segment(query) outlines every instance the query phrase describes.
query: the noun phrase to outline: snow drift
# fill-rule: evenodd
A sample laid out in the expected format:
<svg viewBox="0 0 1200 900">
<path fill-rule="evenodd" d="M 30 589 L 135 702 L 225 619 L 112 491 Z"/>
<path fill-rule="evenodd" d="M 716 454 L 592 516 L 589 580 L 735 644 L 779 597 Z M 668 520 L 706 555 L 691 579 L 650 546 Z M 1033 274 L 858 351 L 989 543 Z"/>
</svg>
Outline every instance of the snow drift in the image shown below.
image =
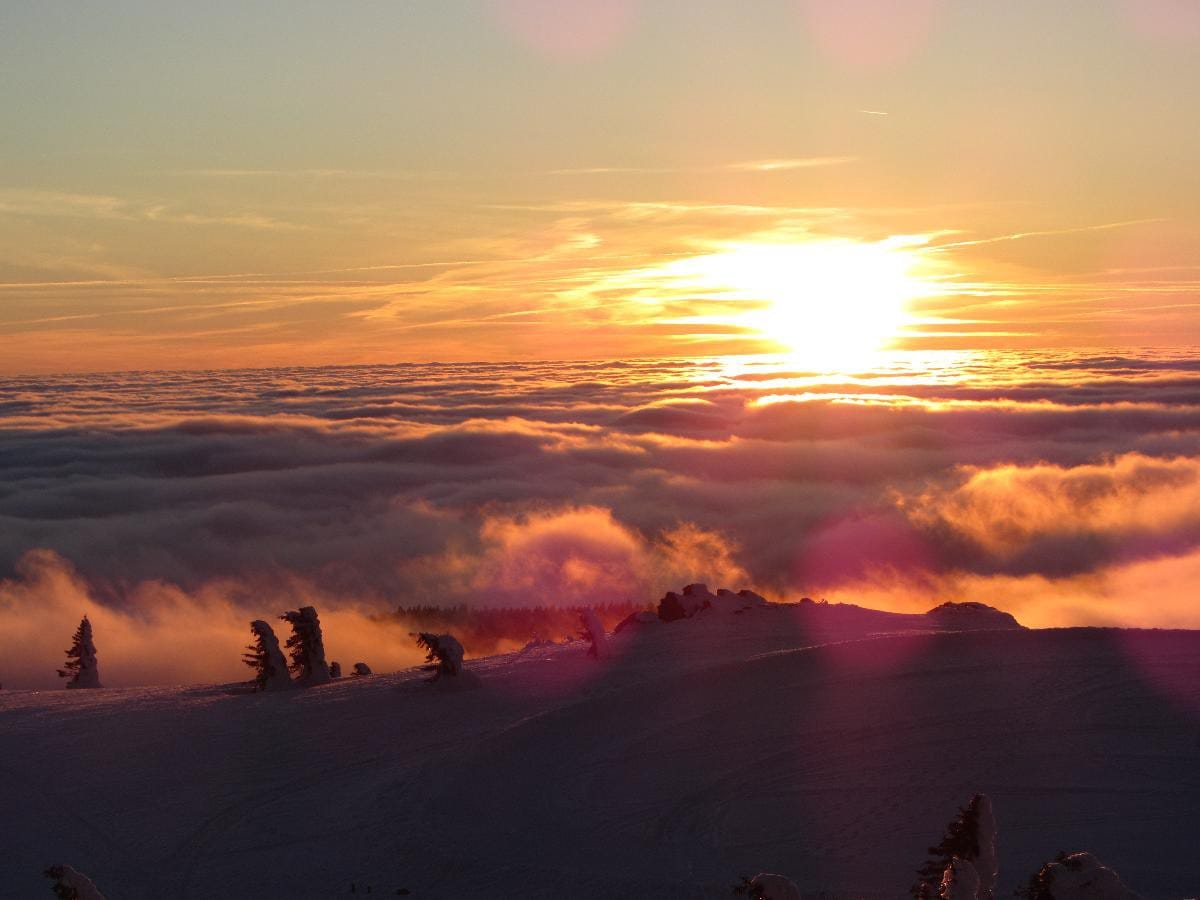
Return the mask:
<svg viewBox="0 0 1200 900">
<path fill-rule="evenodd" d="M 1194 850 L 1195 772 L 1200 710 L 1200 633 L 1090 629 L 926 632 L 863 638 L 876 622 L 865 611 L 813 604 L 644 626 L 608 636 L 617 653 L 598 663 L 580 642 L 471 661 L 480 690 L 428 691 L 420 669 L 333 682 L 304 691 L 246 694 L 225 686 L 0 693 L 0 750 L 5 800 L 0 899 L 27 900 L 47 891 L 41 872 L 48 860 L 68 859 L 119 900 L 203 900 L 236 896 L 326 900 L 357 884 L 359 893 L 437 898 L 726 898 L 742 873 L 779 872 L 809 895 L 894 900 L 905 895 L 914 867 L 948 815 L 976 791 L 995 799 L 999 821 L 997 898 L 1012 896 L 1059 846 L 1085 847 L 1148 900 L 1193 897 L 1200 873 Z"/>
</svg>

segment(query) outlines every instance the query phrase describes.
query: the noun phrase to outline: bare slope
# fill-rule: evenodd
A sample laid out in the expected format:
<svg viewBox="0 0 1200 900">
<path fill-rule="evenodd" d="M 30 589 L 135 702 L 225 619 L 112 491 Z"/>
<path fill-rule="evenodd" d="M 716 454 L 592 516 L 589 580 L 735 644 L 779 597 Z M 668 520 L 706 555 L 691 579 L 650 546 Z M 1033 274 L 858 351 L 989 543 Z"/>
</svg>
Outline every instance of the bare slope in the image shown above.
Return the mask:
<svg viewBox="0 0 1200 900">
<path fill-rule="evenodd" d="M 852 641 L 853 628 L 818 633 L 798 610 L 767 609 L 646 627 L 614 638 L 615 660 L 596 663 L 577 645 L 475 661 L 483 687 L 458 693 L 430 689 L 413 671 L 280 694 L 236 695 L 221 687 L 0 694 L 0 897 L 27 899 L 47 892 L 39 871 L 51 861 L 66 861 L 92 876 L 111 899 L 342 896 L 355 886 L 385 897 L 407 887 L 413 897 L 727 897 L 739 874 L 784 871 L 807 889 L 896 898 L 956 807 L 977 790 L 992 795 L 998 814 L 1004 895 L 1058 849 L 1089 849 L 1118 870 L 1129 885 L 1150 898 L 1193 896 L 1200 884 L 1193 822 L 1200 800 L 1200 633 L 1069 630 L 905 634 Z M 818 639 L 843 642 L 796 650 Z"/>
</svg>

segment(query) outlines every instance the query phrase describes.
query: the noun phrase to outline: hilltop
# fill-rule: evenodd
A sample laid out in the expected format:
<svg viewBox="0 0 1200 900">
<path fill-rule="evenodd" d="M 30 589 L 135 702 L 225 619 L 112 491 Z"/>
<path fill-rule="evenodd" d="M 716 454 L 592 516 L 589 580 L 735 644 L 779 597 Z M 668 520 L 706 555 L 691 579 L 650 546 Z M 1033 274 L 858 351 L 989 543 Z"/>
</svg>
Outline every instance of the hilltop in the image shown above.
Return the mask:
<svg viewBox="0 0 1200 900">
<path fill-rule="evenodd" d="M 357 892 L 430 898 L 728 897 L 739 876 L 765 870 L 787 873 L 806 891 L 848 897 L 899 898 L 949 816 L 977 790 L 990 794 L 997 809 L 1002 894 L 1007 895 L 1060 849 L 1093 851 L 1147 899 L 1181 897 L 1200 883 L 1189 823 L 1199 800 L 1197 735 L 1200 711 L 1200 632 L 995 628 L 1005 614 L 972 605 L 904 617 L 848 605 L 808 603 L 791 606 L 765 604 L 672 622 L 644 622 L 610 637 L 611 659 L 593 660 L 582 643 L 543 645 L 467 663 L 479 686 L 458 692 L 433 691 L 417 670 L 331 683 L 304 691 L 246 695 L 237 685 L 0 693 L 0 748 L 6 791 L 0 898 L 50 896 L 40 872 L 49 862 L 66 862 L 91 876 L 111 900 L 261 896 L 323 899 Z M 982 627 L 948 631 L 950 621 Z"/>
</svg>

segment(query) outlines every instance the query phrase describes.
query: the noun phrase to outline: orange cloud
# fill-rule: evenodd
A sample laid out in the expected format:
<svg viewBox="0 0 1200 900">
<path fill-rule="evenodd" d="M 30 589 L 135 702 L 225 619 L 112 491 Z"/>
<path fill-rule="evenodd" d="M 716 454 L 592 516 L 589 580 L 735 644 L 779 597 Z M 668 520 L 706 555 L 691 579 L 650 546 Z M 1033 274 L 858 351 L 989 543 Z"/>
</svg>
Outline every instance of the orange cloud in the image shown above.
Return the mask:
<svg viewBox="0 0 1200 900">
<path fill-rule="evenodd" d="M 983 469 L 969 469 L 966 481 L 956 486 L 932 488 L 914 500 L 901 500 L 913 520 L 928 527 L 948 527 L 995 554 L 1006 555 L 1020 551 L 1048 535 L 1081 532 L 1110 537 L 1133 534 L 1164 535 L 1186 528 L 1200 528 L 1200 459 L 1189 457 L 1161 459 L 1130 452 L 1108 462 L 1070 467 L 1048 464 L 1028 466 L 1006 465 Z"/>
<path fill-rule="evenodd" d="M 830 599 L 897 611 L 922 611 L 946 601 L 980 601 L 1012 613 L 1024 625 L 1034 627 L 1105 626 L 1136 628 L 1200 628 L 1200 611 L 1195 600 L 1195 585 L 1200 582 L 1200 549 L 1182 555 L 1112 565 L 1087 573 L 1060 578 L 1037 575 L 1005 576 L 956 573 L 909 575 L 879 570 L 858 581 L 844 584 L 828 594 Z"/>
<path fill-rule="evenodd" d="M 737 548 L 717 533 L 684 522 L 650 539 L 615 519 L 611 510 L 596 505 L 541 510 L 514 516 L 492 515 L 483 519 L 477 548 L 454 548 L 436 556 L 417 559 L 403 566 L 405 573 L 416 582 L 429 585 L 430 595 L 424 601 L 444 605 L 448 600 L 487 605 L 583 605 L 623 602 L 647 604 L 668 588 L 693 581 L 707 581 L 716 585 L 747 586 L 750 578 L 736 560 Z"/>
</svg>

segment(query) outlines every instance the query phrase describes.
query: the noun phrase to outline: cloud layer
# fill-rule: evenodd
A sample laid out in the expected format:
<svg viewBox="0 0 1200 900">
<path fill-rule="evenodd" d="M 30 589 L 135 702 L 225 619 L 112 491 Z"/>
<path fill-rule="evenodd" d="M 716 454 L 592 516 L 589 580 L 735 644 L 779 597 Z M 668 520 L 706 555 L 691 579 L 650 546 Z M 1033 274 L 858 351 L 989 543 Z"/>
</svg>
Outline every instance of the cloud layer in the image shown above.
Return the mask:
<svg viewBox="0 0 1200 900">
<path fill-rule="evenodd" d="M 774 596 L 812 594 L 914 609 L 945 599 L 975 599 L 1009 608 L 1032 623 L 1200 624 L 1181 593 L 1200 546 L 1200 360 L 1188 356 L 1088 357 L 1060 355 L 898 354 L 867 373 L 831 376 L 764 359 L 505 365 L 424 365 L 11 379 L 0 386 L 0 634 L 5 682 L 15 683 L 14 657 L 51 671 L 84 608 L 114 619 L 105 628 L 207 628 L 235 662 L 182 669 L 166 659 L 123 678 L 233 677 L 246 620 L 310 601 L 345 617 L 347 641 L 371 613 L 404 604 L 646 602 L 687 580 L 752 587 Z M 361 649 L 379 665 L 409 657 Z"/>
</svg>

